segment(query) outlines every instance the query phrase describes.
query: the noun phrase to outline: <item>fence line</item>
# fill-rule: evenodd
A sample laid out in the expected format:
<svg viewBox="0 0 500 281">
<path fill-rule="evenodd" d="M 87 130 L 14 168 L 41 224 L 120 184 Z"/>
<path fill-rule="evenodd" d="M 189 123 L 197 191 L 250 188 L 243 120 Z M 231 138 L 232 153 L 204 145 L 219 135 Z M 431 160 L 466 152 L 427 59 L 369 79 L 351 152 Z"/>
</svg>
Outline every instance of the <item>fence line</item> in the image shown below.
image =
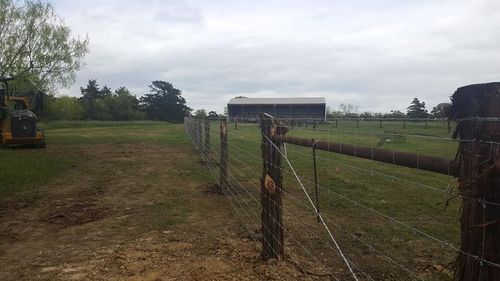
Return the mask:
<svg viewBox="0 0 500 281">
<path fill-rule="evenodd" d="M 258 165 L 260 158 L 256 152 L 259 144 L 259 137 L 266 139 L 266 143 L 274 147 L 279 155 L 273 155 L 273 159 L 264 161 L 264 164 L 290 176 L 287 180 L 286 187 L 296 187 L 303 192 L 297 193 L 292 189 L 284 188 L 285 203 L 287 212 L 292 213 L 298 212 L 299 216 L 284 215 L 285 221 L 281 222 L 271 217 L 271 221 L 283 229 L 288 241 L 292 241 L 310 260 L 304 260 L 303 256 L 295 254 L 297 249 L 288 247 L 283 243 L 278 245 L 291 251 L 285 256 L 291 259 L 304 274 L 311 273 L 302 265 L 313 261 L 313 267 L 327 273 L 325 276 L 343 281 L 347 276 L 339 266 L 338 260 L 324 260 L 322 250 L 315 247 L 313 241 L 317 241 L 322 245 L 331 250 L 341 257 L 353 280 L 382 280 L 384 274 L 376 271 L 381 269 L 371 266 L 367 260 L 369 256 L 364 257 L 357 254 L 356 244 L 348 243 L 344 238 L 337 240 L 335 236 L 342 234 L 379 255 L 387 262 L 399 268 L 412 279 L 425 280 L 435 280 L 436 275 L 440 274 L 427 269 L 422 269 L 421 265 L 398 258 L 402 253 L 388 255 L 392 248 L 383 243 L 381 247 L 374 245 L 375 237 L 362 238 L 344 222 L 338 219 L 340 215 L 331 215 L 332 208 L 328 207 L 320 213 L 312 199 L 305 184 L 315 185 L 315 183 L 302 175 L 304 171 L 304 163 L 291 160 L 289 154 L 300 154 L 303 159 L 312 159 L 309 155 L 300 149 L 287 145 L 285 150 L 275 144 L 276 138 L 260 134 L 255 128 L 257 124 L 245 124 L 243 119 L 238 120 L 238 126 L 231 130 L 227 141 L 216 140 L 216 130 L 210 129 L 211 120 L 200 121 L 192 118 L 186 118 L 185 122 L 186 132 L 192 139 L 195 146 L 206 163 L 215 179 L 220 178 L 221 163 L 214 160 L 218 157 L 222 160 L 223 148 L 219 149 L 215 144 L 224 144 L 229 152 L 227 156 L 227 186 L 222 186 L 222 192 L 254 241 L 261 241 L 264 247 L 273 247 L 269 241 L 262 236 L 262 231 L 270 231 L 264 224 L 260 224 L 261 229 L 255 233 L 255 229 L 259 224 L 259 213 L 269 215 L 267 210 L 259 206 L 258 192 L 259 180 Z M 338 204 L 344 201 L 350 203 L 360 215 L 367 214 L 378 216 L 412 233 L 443 247 L 463 254 L 491 267 L 500 267 L 495 261 L 485 259 L 484 255 L 477 255 L 461 250 L 455 243 L 422 229 L 393 216 L 368 205 L 361 200 L 354 199 L 324 184 L 316 184 L 323 191 L 321 200 Z M 436 192 L 457 198 L 486 205 L 500 206 L 500 203 L 470 197 L 418 181 L 392 175 L 356 164 L 332 160 L 326 155 L 317 157 L 326 163 L 332 162 L 366 174 L 379 176 L 404 185 L 404 189 L 421 187 L 432 192 Z M 312 209 L 314 215 L 318 216 L 331 241 L 327 243 L 312 221 L 301 219 L 301 208 Z M 278 156 L 286 161 L 288 167 L 284 168 L 274 163 Z M 464 143 L 485 143 L 489 141 L 463 140 Z M 449 140 L 430 137 L 429 140 L 444 141 Z M 442 251 L 443 258 L 450 257 L 449 253 Z M 489 140 L 492 147 L 498 143 Z M 388 231 L 399 232 L 398 227 Z M 398 274 L 395 280 L 401 280 L 402 276 Z M 300 129 L 311 133 L 316 130 Z M 410 263 L 415 265 L 414 269 L 409 268 Z M 280 202 L 271 200 L 272 205 Z M 306 235 L 314 240 L 305 239 Z M 320 130 L 316 129 L 317 133 L 325 132 Z M 420 240 L 408 240 L 416 243 Z M 286 143 L 287 138 L 280 138 Z M 271 237 L 279 241 L 279 237 Z M 339 197 L 342 201 L 334 200 Z M 233 155 L 240 154 L 239 158 Z M 281 253 L 275 253 L 277 257 Z M 449 172 L 444 174 L 453 175 Z M 335 230 L 328 226 L 333 226 Z"/>
</svg>

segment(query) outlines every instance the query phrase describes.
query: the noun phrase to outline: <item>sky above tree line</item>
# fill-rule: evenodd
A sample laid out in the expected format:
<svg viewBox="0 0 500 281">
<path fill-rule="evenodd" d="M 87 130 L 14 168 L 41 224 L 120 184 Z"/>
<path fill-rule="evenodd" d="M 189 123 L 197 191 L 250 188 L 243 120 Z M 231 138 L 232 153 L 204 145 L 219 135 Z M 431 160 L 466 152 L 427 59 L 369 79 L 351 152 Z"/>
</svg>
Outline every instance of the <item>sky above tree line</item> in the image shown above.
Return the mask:
<svg viewBox="0 0 500 281">
<path fill-rule="evenodd" d="M 138 95 L 146 94 L 148 85 L 154 80 L 165 80 L 182 90 L 189 106 L 195 109 L 203 108 L 221 112 L 230 98 L 237 96 L 260 97 L 326 97 L 328 105 L 335 109 L 340 103 L 351 103 L 359 106 L 360 111 L 387 112 L 394 109 L 405 111 L 414 96 L 425 102 L 428 109 L 441 102 L 446 102 L 456 88 L 467 84 L 500 81 L 500 0 L 452 1 L 415 0 L 345 1 L 219 1 L 149 0 L 139 1 L 55 0 L 53 5 L 76 35 L 90 35 L 90 52 L 86 59 L 87 66 L 79 72 L 76 83 L 70 89 L 62 89 L 60 93 L 76 96 L 80 94 L 79 87 L 87 84 L 88 79 L 97 79 L 101 86 L 105 84 L 114 89 L 124 85 Z"/>
</svg>

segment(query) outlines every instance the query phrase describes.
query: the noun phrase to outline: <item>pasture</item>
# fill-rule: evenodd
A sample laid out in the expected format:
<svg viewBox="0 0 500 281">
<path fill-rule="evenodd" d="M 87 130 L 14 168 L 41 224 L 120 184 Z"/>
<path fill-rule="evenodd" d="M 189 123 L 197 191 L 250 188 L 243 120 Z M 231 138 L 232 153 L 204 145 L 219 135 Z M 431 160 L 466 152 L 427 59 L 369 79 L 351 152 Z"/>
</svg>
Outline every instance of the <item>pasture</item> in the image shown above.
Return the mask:
<svg viewBox="0 0 500 281">
<path fill-rule="evenodd" d="M 33 149 L 0 149 L 1 168 L 0 173 L 0 263 L 2 267 L 0 280 L 204 280 L 208 278 L 218 280 L 259 280 L 284 276 L 288 279 L 303 279 L 294 266 L 284 263 L 275 268 L 270 268 L 258 259 L 258 252 L 241 227 L 224 197 L 213 192 L 211 177 L 195 152 L 181 125 L 156 122 L 55 122 L 40 125 L 46 129 L 48 146 L 45 150 Z"/>
<path fill-rule="evenodd" d="M 283 165 L 285 195 L 284 206 L 285 243 L 287 260 L 272 266 L 259 260 L 260 206 L 258 200 L 262 168 L 260 132 L 256 124 L 240 123 L 237 130 L 230 123 L 228 137 L 230 194 L 219 194 L 217 190 L 220 149 L 218 122 L 211 122 L 211 151 L 198 155 L 182 125 L 157 122 L 82 122 L 41 123 L 46 130 L 48 147 L 44 150 L 22 149 L 0 149 L 0 195 L 0 254 L 0 262 L 5 269 L 0 275 L 1 280 L 31 280 L 34 275 L 43 280 L 65 279 L 82 280 L 123 280 L 155 280 L 166 277 L 187 280 L 210 278 L 221 280 L 244 279 L 248 280 L 277 279 L 329 280 L 334 276 L 346 278 L 346 271 L 322 226 L 318 223 L 300 184 L 313 196 L 314 192 L 311 149 L 286 144 L 285 148 L 287 157 L 301 180 L 299 185 L 289 166 Z M 450 280 L 451 265 L 456 253 L 446 243 L 457 246 L 459 201 L 448 194 L 456 188 L 452 177 L 317 150 L 318 164 L 319 197 L 321 209 L 336 238 L 362 280 L 437 280 Z M 430 124 L 426 130 L 422 124 L 407 124 L 404 130 L 397 124 L 388 123 L 381 129 L 378 122 L 357 124 L 340 122 L 337 126 L 326 124 L 291 129 L 288 135 L 451 157 L 456 153 L 456 142 L 442 139 L 450 135 L 444 124 Z"/>
</svg>

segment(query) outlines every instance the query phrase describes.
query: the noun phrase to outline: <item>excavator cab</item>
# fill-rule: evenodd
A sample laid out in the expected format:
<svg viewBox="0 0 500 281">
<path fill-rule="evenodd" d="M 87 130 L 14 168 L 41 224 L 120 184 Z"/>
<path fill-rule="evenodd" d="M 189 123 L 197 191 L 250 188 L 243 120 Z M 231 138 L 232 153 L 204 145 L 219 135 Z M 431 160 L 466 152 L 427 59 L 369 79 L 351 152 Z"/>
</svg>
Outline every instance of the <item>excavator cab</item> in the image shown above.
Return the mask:
<svg viewBox="0 0 500 281">
<path fill-rule="evenodd" d="M 37 128 L 37 118 L 34 112 L 31 111 L 32 105 L 30 100 L 30 96 L 37 95 L 44 96 L 41 92 L 24 93 L 17 95 L 10 94 L 7 83 L 10 79 L 0 79 L 0 146 L 10 147 L 17 146 L 32 146 L 41 148 L 45 148 L 46 145 L 44 132 Z"/>
</svg>

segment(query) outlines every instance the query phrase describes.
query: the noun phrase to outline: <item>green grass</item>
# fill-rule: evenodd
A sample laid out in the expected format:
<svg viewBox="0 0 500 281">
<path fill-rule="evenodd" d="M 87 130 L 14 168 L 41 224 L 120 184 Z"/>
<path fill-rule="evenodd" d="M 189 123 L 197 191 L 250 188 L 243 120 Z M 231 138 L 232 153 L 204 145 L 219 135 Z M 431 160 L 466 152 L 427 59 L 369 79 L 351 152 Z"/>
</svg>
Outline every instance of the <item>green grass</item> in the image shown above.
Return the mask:
<svg viewBox="0 0 500 281">
<path fill-rule="evenodd" d="M 11 149 L 0 149 L 0 197 L 6 197 L 10 196 L 27 197 L 38 196 L 38 187 L 70 169 L 80 161 L 82 156 L 77 153 L 78 149 L 71 149 L 75 146 L 104 144 L 149 143 L 171 146 L 179 146 L 190 147 L 190 141 L 185 137 L 183 125 L 179 124 L 171 124 L 163 122 L 141 121 L 124 122 L 92 121 L 58 121 L 39 124 L 45 130 L 47 145 L 47 149 L 27 149 L 23 148 Z"/>
<path fill-rule="evenodd" d="M 79 128 L 86 128 L 109 127 L 118 127 L 141 126 L 148 126 L 162 124 L 166 122 L 152 121 L 100 121 L 83 121 L 79 120 L 75 121 L 59 120 L 61 121 L 53 121 L 41 122 L 37 125 L 45 130 L 58 129 L 65 129 L 70 128 L 74 129 Z"/>
<path fill-rule="evenodd" d="M 79 121 L 75 122 L 63 121 L 46 124 L 46 136 L 48 145 L 84 145 L 107 144 L 144 143 L 150 143 L 168 145 L 188 144 L 189 143 L 184 134 L 184 130 L 182 124 L 172 124 L 164 122 L 144 121 L 122 121 Z M 74 125 L 74 127 L 69 127 L 69 125 Z"/>
<path fill-rule="evenodd" d="M 28 197 L 34 197 L 38 196 L 38 189 L 40 185 L 44 184 L 65 171 L 78 161 L 77 155 L 62 155 L 52 154 L 40 149 L 35 150 L 27 149 L 0 149 L 0 198 L 11 195 L 16 194 Z"/>
</svg>

